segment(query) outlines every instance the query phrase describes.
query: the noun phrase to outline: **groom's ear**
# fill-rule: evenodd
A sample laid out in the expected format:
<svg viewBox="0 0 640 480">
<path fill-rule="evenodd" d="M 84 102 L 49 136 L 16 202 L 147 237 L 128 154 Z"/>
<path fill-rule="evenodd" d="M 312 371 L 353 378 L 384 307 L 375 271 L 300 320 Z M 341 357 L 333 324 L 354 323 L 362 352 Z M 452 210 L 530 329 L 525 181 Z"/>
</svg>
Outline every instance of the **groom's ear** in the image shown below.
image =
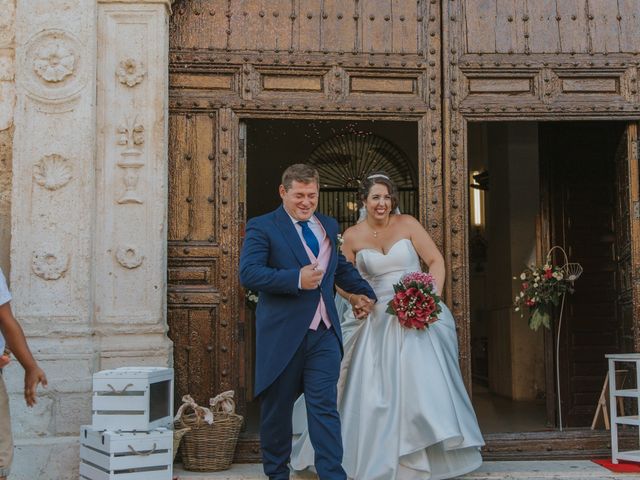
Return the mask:
<svg viewBox="0 0 640 480">
<path fill-rule="evenodd" d="M 284 199 L 286 193 L 286 189 L 282 183 L 279 187 L 279 193 L 281 198 Z"/>
</svg>

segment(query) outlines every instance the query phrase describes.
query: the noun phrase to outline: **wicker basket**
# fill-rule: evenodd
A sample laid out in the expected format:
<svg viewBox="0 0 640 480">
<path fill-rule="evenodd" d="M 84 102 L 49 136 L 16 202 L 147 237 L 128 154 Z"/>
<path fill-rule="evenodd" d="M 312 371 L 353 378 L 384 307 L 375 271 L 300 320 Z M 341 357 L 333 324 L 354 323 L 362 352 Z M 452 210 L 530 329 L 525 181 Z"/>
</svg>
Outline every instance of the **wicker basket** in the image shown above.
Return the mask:
<svg viewBox="0 0 640 480">
<path fill-rule="evenodd" d="M 243 417 L 235 413 L 235 404 L 232 399 L 234 391 L 228 391 L 211 400 L 211 408 L 214 420 L 212 424 L 207 423 L 204 413 L 207 409 L 190 404 L 181 410 L 175 421 L 175 429 L 190 427 L 183 437 L 181 447 L 181 453 L 184 469 L 191 471 L 219 471 L 229 469 L 232 463 L 239 433 L 243 421 Z"/>
<path fill-rule="evenodd" d="M 176 428 L 173 433 L 173 457 L 174 461 L 179 448 L 181 443 L 182 437 L 190 430 L 189 426 L 184 428 L 178 429 Z"/>
</svg>

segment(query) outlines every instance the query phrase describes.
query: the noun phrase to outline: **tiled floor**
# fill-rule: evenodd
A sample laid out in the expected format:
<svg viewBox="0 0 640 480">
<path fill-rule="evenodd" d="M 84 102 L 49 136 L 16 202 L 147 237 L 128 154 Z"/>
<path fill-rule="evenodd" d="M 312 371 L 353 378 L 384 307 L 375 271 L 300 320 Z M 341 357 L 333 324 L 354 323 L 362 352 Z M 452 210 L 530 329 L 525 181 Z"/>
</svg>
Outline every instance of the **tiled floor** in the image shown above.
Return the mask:
<svg viewBox="0 0 640 480">
<path fill-rule="evenodd" d="M 547 430 L 546 421 L 546 407 L 543 401 L 514 401 L 508 398 L 489 393 L 486 388 L 474 384 L 472 402 L 483 434 L 492 433 L 519 432 L 529 432 Z"/>
</svg>

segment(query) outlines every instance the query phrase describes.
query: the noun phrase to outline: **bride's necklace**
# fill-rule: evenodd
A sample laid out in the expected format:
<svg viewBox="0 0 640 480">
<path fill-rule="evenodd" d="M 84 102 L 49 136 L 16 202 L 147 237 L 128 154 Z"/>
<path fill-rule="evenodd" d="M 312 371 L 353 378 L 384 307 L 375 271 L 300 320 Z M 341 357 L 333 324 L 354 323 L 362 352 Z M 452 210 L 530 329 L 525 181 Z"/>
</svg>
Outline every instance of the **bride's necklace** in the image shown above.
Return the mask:
<svg viewBox="0 0 640 480">
<path fill-rule="evenodd" d="M 386 230 L 388 228 L 390 221 L 390 219 L 388 219 L 384 227 L 378 230 L 374 229 L 374 228 L 368 221 L 367 224 L 372 231 L 374 239 L 375 238 L 377 238 L 379 234 Z"/>
</svg>

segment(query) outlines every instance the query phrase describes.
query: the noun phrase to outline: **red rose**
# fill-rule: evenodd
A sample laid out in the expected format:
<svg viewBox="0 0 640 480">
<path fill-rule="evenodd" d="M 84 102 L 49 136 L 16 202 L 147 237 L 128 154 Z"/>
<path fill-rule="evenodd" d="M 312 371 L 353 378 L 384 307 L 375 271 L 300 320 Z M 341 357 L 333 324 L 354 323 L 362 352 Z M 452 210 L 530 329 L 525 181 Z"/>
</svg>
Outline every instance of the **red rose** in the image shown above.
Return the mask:
<svg viewBox="0 0 640 480">
<path fill-rule="evenodd" d="M 553 277 L 553 273 L 551 269 L 547 269 L 544 271 L 544 275 L 546 279 L 551 279 Z"/>
</svg>

